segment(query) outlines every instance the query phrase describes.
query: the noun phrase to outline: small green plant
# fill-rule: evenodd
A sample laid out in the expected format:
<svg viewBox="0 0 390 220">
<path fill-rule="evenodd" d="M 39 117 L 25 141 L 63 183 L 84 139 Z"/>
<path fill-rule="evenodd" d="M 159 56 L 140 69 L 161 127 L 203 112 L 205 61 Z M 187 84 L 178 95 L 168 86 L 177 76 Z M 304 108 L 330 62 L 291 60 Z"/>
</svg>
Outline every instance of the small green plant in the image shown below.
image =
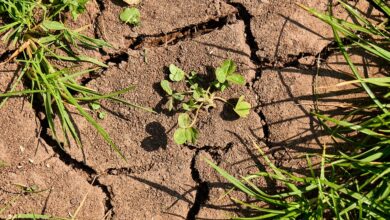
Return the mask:
<svg viewBox="0 0 390 220">
<path fill-rule="evenodd" d="M 176 105 L 178 110 L 184 112 L 179 114 L 178 121 L 179 128 L 174 132 L 174 141 L 178 144 L 191 143 L 195 143 L 198 138 L 199 131 L 194 127 L 200 110 L 202 109 L 206 110 L 217 107 L 215 101 L 221 101 L 233 107 L 238 116 L 242 117 L 246 117 L 249 113 L 251 107 L 250 103 L 244 101 L 244 96 L 241 96 L 236 104 L 234 105 L 221 97 L 217 96 L 217 92 L 222 92 L 233 84 L 244 85 L 245 83 L 245 78 L 236 72 L 237 65 L 231 60 L 225 60 L 215 71 L 215 80 L 205 86 L 203 85 L 205 80 L 200 77 L 200 75 L 193 71 L 188 74 L 178 67 L 173 64 L 169 65 L 169 79 L 173 82 L 184 82 L 186 86 L 187 90 L 183 91 L 176 91 L 172 89 L 169 81 L 165 80 L 161 81 L 160 85 L 168 97 L 168 110 L 171 112 Z M 189 117 L 192 112 L 194 114 L 193 118 Z"/>
<path fill-rule="evenodd" d="M 18 77 L 10 90 L 0 96 L 1 100 L 0 108 L 9 97 L 30 95 L 32 104 L 36 99 L 43 105 L 48 126 L 61 147 L 58 137 L 54 118 L 58 117 L 61 124 L 61 131 L 66 145 L 70 144 L 67 138 L 72 137 L 78 146 L 83 149 L 77 130 L 69 112 L 74 109 L 89 122 L 102 136 L 109 145 L 124 159 L 123 155 L 107 133 L 88 112 L 82 105 L 92 103 L 93 109 L 102 98 L 122 103 L 132 107 L 138 107 L 148 111 L 152 110 L 129 103 L 125 100 L 118 98 L 118 96 L 131 90 L 132 86 L 107 94 L 101 94 L 81 84 L 78 80 L 80 76 L 108 66 L 97 59 L 80 54 L 78 48 L 96 49 L 111 45 L 102 40 L 89 37 L 81 33 L 84 27 L 74 30 L 68 28 L 60 21 L 61 14 L 69 12 L 75 19 L 79 13 L 84 11 L 87 0 L 64 0 L 40 1 L 26 0 L 22 1 L 6 0 L 0 0 L 0 15 L 6 23 L 0 27 L 1 40 L 5 44 L 18 48 L 3 63 L 15 61 L 21 68 L 15 73 Z M 72 65 L 80 62 L 89 62 L 97 67 L 73 71 Z M 16 86 L 23 81 L 30 89 L 15 91 Z M 56 65 L 54 61 L 62 61 L 70 64 L 68 68 L 63 68 Z M 104 119 L 104 113 L 99 112 L 98 117 Z"/>
<path fill-rule="evenodd" d="M 138 9 L 134 7 L 130 7 L 132 8 L 125 8 L 121 14 L 120 13 L 120 17 L 121 21 L 122 21 L 128 24 L 137 26 L 138 25 L 139 25 L 141 17 L 140 13 Z"/>
</svg>

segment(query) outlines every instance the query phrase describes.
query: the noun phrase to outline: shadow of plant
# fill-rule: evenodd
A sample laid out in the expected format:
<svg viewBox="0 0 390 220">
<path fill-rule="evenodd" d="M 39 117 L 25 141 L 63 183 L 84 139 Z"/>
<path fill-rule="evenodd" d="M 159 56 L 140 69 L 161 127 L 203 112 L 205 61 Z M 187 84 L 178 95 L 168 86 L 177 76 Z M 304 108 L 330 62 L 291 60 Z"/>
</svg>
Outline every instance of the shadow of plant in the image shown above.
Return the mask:
<svg viewBox="0 0 390 220">
<path fill-rule="evenodd" d="M 167 137 L 165 128 L 158 122 L 150 122 L 146 127 L 146 132 L 151 135 L 142 141 L 141 146 L 144 150 L 149 152 L 151 151 L 155 151 L 161 148 L 166 150 L 167 144 Z"/>
</svg>

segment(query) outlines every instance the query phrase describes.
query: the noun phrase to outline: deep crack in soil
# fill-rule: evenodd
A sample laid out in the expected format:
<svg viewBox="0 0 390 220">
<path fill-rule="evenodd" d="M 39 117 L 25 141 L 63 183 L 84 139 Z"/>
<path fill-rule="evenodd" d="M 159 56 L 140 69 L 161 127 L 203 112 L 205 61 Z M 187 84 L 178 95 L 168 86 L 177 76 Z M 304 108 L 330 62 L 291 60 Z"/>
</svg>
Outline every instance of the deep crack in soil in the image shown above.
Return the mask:
<svg viewBox="0 0 390 220">
<path fill-rule="evenodd" d="M 222 154 L 228 153 L 233 147 L 233 143 L 229 143 L 224 147 L 220 147 L 204 146 L 199 148 L 195 146 L 190 145 L 186 145 L 190 150 L 194 150 L 195 152 L 192 159 L 190 164 L 191 172 L 192 179 L 197 183 L 195 200 L 193 205 L 187 214 L 186 220 L 195 220 L 197 215 L 200 211 L 203 205 L 208 201 L 210 192 L 210 188 L 209 183 L 201 179 L 199 171 L 196 167 L 196 159 L 200 152 L 205 151 L 216 161 L 217 165 L 219 165 L 221 161 Z"/>
<path fill-rule="evenodd" d="M 120 168 L 110 168 L 105 171 L 105 173 L 108 173 L 106 174 L 116 176 L 119 175 L 129 175 L 133 173 L 133 170 L 131 168 L 127 167 L 122 167 Z"/>
<path fill-rule="evenodd" d="M 145 48 L 174 45 L 179 42 L 209 33 L 216 30 L 220 29 L 226 25 L 235 23 L 235 18 L 236 14 L 233 13 L 229 15 L 210 20 L 209 21 L 197 24 L 192 24 L 182 28 L 166 33 L 162 33 L 154 35 L 140 35 L 135 38 L 127 37 L 130 39 L 134 42 L 130 45 L 130 49 L 139 50 Z"/>
<path fill-rule="evenodd" d="M 304 70 L 316 68 L 323 62 L 326 62 L 328 58 L 338 51 L 338 46 L 336 41 L 332 41 L 324 47 L 319 53 L 315 54 L 305 52 L 301 52 L 298 54 L 289 54 L 287 60 L 281 61 L 276 61 L 272 63 L 270 62 L 262 62 L 261 67 L 262 65 L 262 70 L 268 70 L 283 69 L 291 67 L 299 69 L 306 69 Z M 305 64 L 300 62 L 300 60 L 304 58 L 309 58 L 307 57 L 311 57 L 315 58 L 313 63 L 309 64 Z M 342 38 L 342 43 L 347 46 L 351 44 L 350 40 L 346 39 L 347 38 Z"/>
<path fill-rule="evenodd" d="M 257 53 L 260 49 L 256 41 L 251 28 L 251 21 L 253 17 L 248 10 L 242 3 L 238 3 L 226 2 L 236 8 L 238 11 L 237 19 L 244 21 L 245 29 L 246 43 L 250 49 L 250 60 L 256 67 L 255 71 L 256 73 L 255 77 L 252 80 L 252 85 L 254 85 L 254 82 L 261 79 L 261 75 L 263 66 L 266 66 L 269 60 L 265 58 L 262 61 L 257 55 Z M 264 136 L 264 140 L 266 144 L 269 142 L 269 127 L 265 116 L 261 110 L 258 110 L 257 113 L 264 124 L 262 125 Z"/>
<path fill-rule="evenodd" d="M 264 124 L 262 125 L 264 137 L 264 142 L 267 146 L 269 145 L 270 131 L 265 114 L 260 110 L 258 110 L 257 114 L 258 114 L 261 120 Z"/>
<path fill-rule="evenodd" d="M 226 3 L 236 8 L 238 12 L 237 17 L 237 19 L 242 20 L 244 23 L 245 28 L 244 31 L 245 31 L 246 43 L 249 47 L 250 51 L 250 59 L 255 66 L 256 66 L 255 71 L 256 75 L 252 81 L 252 83 L 261 77 L 261 65 L 263 61 L 261 61 L 257 54 L 259 47 L 252 32 L 251 25 L 251 20 L 253 16 L 249 13 L 248 9 L 243 5 L 239 3 L 232 3 L 228 2 Z"/>
<path fill-rule="evenodd" d="M 198 185 L 196 189 L 196 195 L 194 203 L 187 214 L 186 220 L 195 220 L 197 215 L 199 212 L 201 208 L 206 202 L 209 198 L 209 193 L 210 191 L 208 183 L 201 180 L 199 171 L 196 167 L 196 158 L 199 153 L 202 149 L 197 149 L 195 152 L 193 157 L 191 161 L 191 174 L 192 178 Z"/>
</svg>

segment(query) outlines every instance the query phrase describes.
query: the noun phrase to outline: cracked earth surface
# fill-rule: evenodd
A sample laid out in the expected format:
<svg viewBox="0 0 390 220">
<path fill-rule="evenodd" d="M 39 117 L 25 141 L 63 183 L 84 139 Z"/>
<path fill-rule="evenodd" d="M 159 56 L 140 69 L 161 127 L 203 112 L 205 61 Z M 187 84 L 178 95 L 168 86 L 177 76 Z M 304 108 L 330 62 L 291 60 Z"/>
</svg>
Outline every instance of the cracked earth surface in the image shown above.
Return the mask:
<svg viewBox="0 0 390 220">
<path fill-rule="evenodd" d="M 12 201 L 0 218 L 6 218 L 9 214 L 29 212 L 65 216 L 74 213 L 82 201 L 86 201 L 78 215 L 78 219 L 221 219 L 248 214 L 248 210 L 226 197 L 220 197 L 232 187 L 206 165 L 202 158 L 208 158 L 236 176 L 242 176 L 260 169 L 269 169 L 250 142 L 255 139 L 276 165 L 298 172 L 306 166 L 304 160 L 298 158 L 302 153 L 319 151 L 322 144 L 331 144 L 331 140 L 320 128 L 316 120 L 310 115 L 316 95 L 324 105 L 320 107 L 331 114 L 350 101 L 359 99 L 359 95 L 351 95 L 326 87 L 350 78 L 344 60 L 334 50 L 331 29 L 297 7 L 297 2 L 325 11 L 328 0 L 294 0 L 273 2 L 265 0 L 200 0 L 196 1 L 144 0 L 139 7 L 142 15 L 142 24 L 138 27 L 131 27 L 120 22 L 117 16 L 125 5 L 120 0 L 97 0 L 88 2 L 88 12 L 79 18 L 80 22 L 66 21 L 70 27 L 91 26 L 84 31 L 89 36 L 103 38 L 115 47 L 96 51 L 82 51 L 88 55 L 99 58 L 108 64 L 109 68 L 81 79 L 82 83 L 101 92 L 106 92 L 134 85 L 134 90 L 122 96 L 126 100 L 154 108 L 157 114 L 131 109 L 118 103 L 103 102 L 102 106 L 108 113 L 105 119 L 99 120 L 129 161 L 121 160 L 83 118 L 76 114 L 71 114 L 77 124 L 85 149 L 85 163 L 79 149 L 72 143 L 62 149 L 51 136 L 40 101 L 31 104 L 24 98 L 10 99 L 0 112 L 0 204 Z M 201 135 L 196 145 L 178 146 L 171 140 L 173 129 L 176 125 L 177 116 L 166 111 L 164 107 L 165 101 L 158 83 L 167 76 L 166 67 L 173 62 L 187 71 L 193 70 L 208 75 L 211 67 L 215 67 L 229 57 L 238 64 L 238 71 L 244 75 L 248 83 L 245 87 L 234 87 L 226 91 L 224 97 L 236 97 L 243 93 L 254 107 L 248 118 L 236 119 L 226 106 L 220 105 L 209 112 L 201 112 L 198 124 Z M 5 91 L 15 77 L 12 72 L 18 67 L 11 64 L 0 67 L 0 91 Z M 354 60 L 363 64 L 360 68 L 377 68 L 379 73 L 388 71 L 379 68 L 377 61 L 367 56 L 361 61 L 358 55 Z M 35 187 L 40 193 L 24 195 L 20 194 L 20 186 Z M 274 182 L 264 181 L 257 184 L 271 192 L 277 187 Z M 358 1 L 359 6 L 363 12 L 376 13 L 363 1 Z M 235 197 L 246 199 L 244 195 L 236 192 Z M 319 91 L 313 90 L 316 86 L 327 88 Z M 331 89 L 334 95 L 326 95 Z"/>
</svg>

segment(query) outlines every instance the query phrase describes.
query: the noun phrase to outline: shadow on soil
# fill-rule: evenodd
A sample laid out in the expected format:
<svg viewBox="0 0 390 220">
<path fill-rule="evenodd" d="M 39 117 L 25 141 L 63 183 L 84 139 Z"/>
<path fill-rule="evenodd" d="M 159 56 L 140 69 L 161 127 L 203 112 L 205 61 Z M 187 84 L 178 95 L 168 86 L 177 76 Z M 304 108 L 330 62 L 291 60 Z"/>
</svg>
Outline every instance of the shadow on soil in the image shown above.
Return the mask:
<svg viewBox="0 0 390 220">
<path fill-rule="evenodd" d="M 179 192 L 169 188 L 161 184 L 156 183 L 143 178 L 140 178 L 136 176 L 130 175 L 128 176 L 133 179 L 165 193 L 172 197 L 176 198 L 176 201 L 171 204 L 167 204 L 167 208 L 165 213 L 174 216 L 184 219 L 189 220 L 195 220 L 196 213 L 191 213 L 191 208 L 187 216 L 181 214 L 174 213 L 170 213 L 169 210 L 171 208 L 175 205 L 180 201 L 184 201 L 193 207 L 197 203 L 193 201 L 192 193 L 197 190 L 197 195 L 199 193 L 205 193 L 202 191 L 198 191 L 198 187 L 191 187 L 183 192 Z M 231 200 L 232 204 L 226 205 L 222 205 L 202 204 L 201 208 L 206 208 L 218 210 L 222 210 L 228 212 L 239 213 L 248 215 L 250 212 Z M 203 184 L 207 184 L 207 190 L 216 189 L 222 189 L 226 192 L 232 189 L 234 187 L 228 183 L 214 182 L 210 183 L 208 182 Z"/>
<path fill-rule="evenodd" d="M 321 114 L 340 119 L 347 116 L 356 109 L 350 106 L 366 106 L 372 103 L 365 93 L 361 86 L 352 84 L 347 87 L 335 87 L 336 83 L 353 80 L 355 79 L 349 72 L 343 72 L 348 70 L 348 66 L 345 61 L 336 59 L 336 61 L 329 61 L 322 66 L 317 72 L 316 69 L 302 70 L 291 68 L 281 70 L 277 70 L 268 74 L 274 74 L 273 78 L 269 76 L 267 77 L 278 83 L 278 86 L 283 85 L 277 91 L 283 91 L 282 97 L 289 96 L 285 98 L 279 98 L 266 102 L 261 103 L 258 109 L 268 109 L 268 113 L 264 115 L 265 120 L 270 128 L 269 134 L 270 138 L 267 144 L 271 149 L 276 165 L 287 170 L 304 174 L 306 172 L 299 169 L 292 168 L 290 161 L 302 161 L 302 167 L 306 166 L 303 158 L 298 158 L 294 155 L 303 155 L 313 153 L 320 154 L 322 151 L 322 146 L 327 143 L 327 153 L 332 153 L 341 150 L 352 150 L 344 145 L 342 140 L 334 141 L 330 136 L 328 128 L 322 126 L 320 121 L 312 114 L 314 110 L 314 103 L 318 100 L 318 107 Z M 350 54 L 358 56 L 360 60 L 355 60 L 356 66 L 364 77 L 381 77 L 389 75 L 390 69 L 381 61 L 369 54 L 363 53 L 359 50 L 351 49 Z M 297 96 L 297 88 L 292 88 L 300 84 L 295 85 L 293 81 L 302 79 L 303 74 L 305 79 L 311 79 L 312 92 L 305 95 L 301 95 Z M 285 109 L 280 113 L 284 116 L 278 116 L 277 113 L 270 110 L 274 106 L 278 106 L 275 111 L 283 107 L 285 103 L 291 103 L 295 106 L 292 114 Z M 341 133 L 345 134 L 351 139 L 359 140 L 355 133 L 338 129 Z M 366 115 L 369 113 L 361 114 L 355 114 L 351 123 L 365 120 L 362 115 Z M 371 88 L 375 94 L 380 94 L 384 92 L 373 86 Z M 316 87 L 315 85 L 319 84 L 323 85 L 324 81 L 317 80 L 329 80 L 329 82 L 325 82 L 325 86 Z M 308 124 L 300 124 L 302 120 L 310 119 Z M 336 129 L 335 124 L 330 124 L 332 130 Z M 374 68 L 376 72 L 373 74 L 370 68 Z M 296 80 L 294 76 L 296 73 Z"/>
<path fill-rule="evenodd" d="M 155 151 L 161 148 L 165 150 L 167 146 L 168 137 L 167 137 L 165 128 L 159 123 L 157 122 L 152 122 L 146 125 L 146 131 L 150 136 L 146 138 L 142 141 L 141 146 L 145 151 Z"/>
</svg>

